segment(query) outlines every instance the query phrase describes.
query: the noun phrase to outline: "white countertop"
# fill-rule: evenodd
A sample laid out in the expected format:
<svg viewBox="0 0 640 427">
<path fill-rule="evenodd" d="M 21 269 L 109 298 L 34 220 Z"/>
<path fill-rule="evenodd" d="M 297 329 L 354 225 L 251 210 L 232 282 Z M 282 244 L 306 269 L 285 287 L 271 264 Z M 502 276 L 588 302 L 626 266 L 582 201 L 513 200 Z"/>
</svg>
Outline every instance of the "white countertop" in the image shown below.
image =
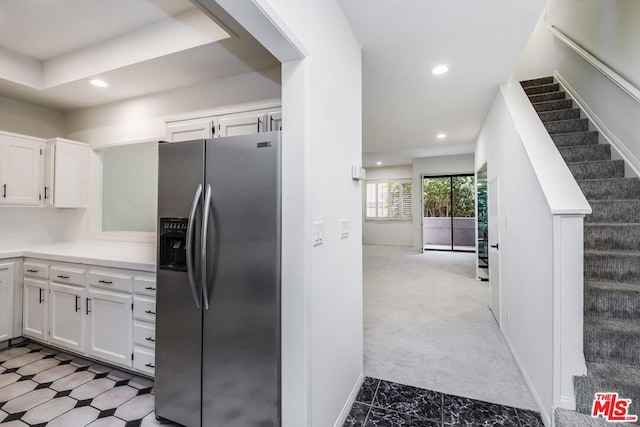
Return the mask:
<svg viewBox="0 0 640 427">
<path fill-rule="evenodd" d="M 23 248 L 0 248 L 0 259 L 23 257 L 37 258 L 62 262 L 86 264 L 151 272 L 156 272 L 156 249 L 148 246 L 137 246 L 95 242 L 91 241 L 78 243 L 62 243 L 42 245 L 34 245 Z"/>
</svg>

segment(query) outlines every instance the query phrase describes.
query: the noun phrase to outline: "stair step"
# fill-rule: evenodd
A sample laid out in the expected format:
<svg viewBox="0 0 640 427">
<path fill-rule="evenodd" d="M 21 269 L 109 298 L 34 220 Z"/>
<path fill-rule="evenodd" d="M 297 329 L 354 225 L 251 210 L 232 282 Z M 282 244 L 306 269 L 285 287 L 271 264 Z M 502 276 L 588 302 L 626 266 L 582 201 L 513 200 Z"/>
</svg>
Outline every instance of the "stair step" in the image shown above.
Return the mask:
<svg viewBox="0 0 640 427">
<path fill-rule="evenodd" d="M 550 84 L 554 82 L 554 78 L 551 76 L 547 77 L 545 77 L 533 79 L 522 81 L 520 83 L 523 88 L 527 87 L 543 85 Z"/>
<path fill-rule="evenodd" d="M 640 199 L 640 178 L 614 178 L 612 179 L 599 179 L 581 180 L 577 181 L 584 194 L 587 199 L 592 200 L 623 199 Z"/>
<path fill-rule="evenodd" d="M 560 91 L 559 83 L 552 83 L 548 84 L 533 86 L 529 86 L 524 88 L 525 93 L 528 95 L 532 95 L 546 93 L 556 92 Z"/>
<path fill-rule="evenodd" d="M 585 217 L 585 223 L 640 223 L 640 200 L 636 199 L 629 199 L 627 200 L 595 200 L 589 201 L 593 212 Z"/>
<path fill-rule="evenodd" d="M 571 99 L 563 99 L 561 100 L 557 100 L 533 104 L 534 109 L 539 113 L 548 111 L 563 110 L 570 109 L 573 107 L 573 103 Z"/>
<path fill-rule="evenodd" d="M 533 104 L 557 100 L 564 100 L 566 97 L 566 93 L 561 91 L 562 92 L 555 92 L 528 96 L 531 103 Z"/>
<path fill-rule="evenodd" d="M 560 408 L 556 408 L 554 412 L 555 422 L 555 427 L 610 427 L 613 425 L 602 418 L 592 418 L 591 415 L 584 414 L 566 409 Z M 616 423 L 615 427 L 630 427 L 634 424 L 624 423 Z"/>
<path fill-rule="evenodd" d="M 636 251 L 608 251 L 584 250 L 584 276 L 586 281 L 605 282 L 612 282 L 636 284 L 640 285 L 640 252 Z M 640 341 L 639 343 L 639 355 L 640 353 Z"/>
<path fill-rule="evenodd" d="M 594 250 L 640 251 L 640 223 L 615 223 L 611 224 L 593 223 L 584 223 L 584 245 L 585 249 Z"/>
<path fill-rule="evenodd" d="M 558 149 L 565 162 L 579 162 L 596 161 L 611 160 L 611 147 L 607 144 L 596 144 L 594 145 L 573 146 L 567 147 L 562 147 Z"/>
<path fill-rule="evenodd" d="M 585 282 L 584 308 L 585 312 L 585 317 L 606 320 L 629 321 L 640 323 L 640 285 L 636 284 L 632 284 L 611 282 Z"/>
<path fill-rule="evenodd" d="M 640 359 L 640 326 L 634 323 L 586 318 L 584 321 L 584 344 L 585 358 L 587 362 L 606 363 L 622 365 L 636 365 Z"/>
<path fill-rule="evenodd" d="M 564 109 L 562 110 L 556 110 L 540 112 L 538 115 L 543 123 L 557 121 L 575 119 L 579 119 L 581 116 L 581 109 Z"/>
<path fill-rule="evenodd" d="M 565 120 L 552 122 L 548 122 L 544 123 L 545 127 L 550 134 L 558 134 L 580 132 L 589 131 L 589 123 L 588 119 L 573 119 L 571 120 Z"/>
<path fill-rule="evenodd" d="M 625 165 L 623 160 L 606 160 L 604 161 L 597 161 L 575 162 L 567 163 L 567 165 L 574 176 L 576 180 L 602 178 L 623 178 Z"/>
<path fill-rule="evenodd" d="M 617 392 L 620 398 L 633 399 L 629 409 L 629 414 L 638 414 L 640 407 L 640 370 L 634 367 L 599 363 L 587 363 L 587 375 L 575 377 L 574 382 L 576 394 L 576 411 L 587 414 L 591 413 L 595 393 L 604 391 L 611 392 Z"/>
<path fill-rule="evenodd" d="M 550 135 L 555 144 L 559 147 L 564 147 L 573 146 L 594 144 L 598 144 L 598 137 L 599 135 L 597 131 L 587 131 L 583 132 L 577 132 L 561 134 L 556 134 Z"/>
</svg>

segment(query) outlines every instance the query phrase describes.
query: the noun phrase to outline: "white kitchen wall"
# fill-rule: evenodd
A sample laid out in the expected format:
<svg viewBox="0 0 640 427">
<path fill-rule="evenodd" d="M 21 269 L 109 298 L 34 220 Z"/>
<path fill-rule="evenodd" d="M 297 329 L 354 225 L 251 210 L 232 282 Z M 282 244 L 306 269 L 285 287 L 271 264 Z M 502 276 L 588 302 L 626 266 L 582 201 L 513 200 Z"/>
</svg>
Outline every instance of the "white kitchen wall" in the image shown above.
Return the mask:
<svg viewBox="0 0 640 427">
<path fill-rule="evenodd" d="M 392 245 L 400 245 L 409 246 L 413 245 L 413 224 L 412 220 L 404 221 L 365 220 L 363 226 L 363 244 L 369 244 Z M 412 165 L 401 165 L 403 166 L 379 167 L 371 167 L 366 169 L 366 180 L 372 180 L 403 179 L 413 179 L 412 169 Z M 364 205 L 365 190 L 363 185 L 363 207 Z"/>
<path fill-rule="evenodd" d="M 422 244 L 422 236 L 421 232 L 422 222 L 422 205 L 421 201 L 422 197 L 422 189 L 421 180 L 422 176 L 433 176 L 463 174 L 472 174 L 475 172 L 474 165 L 474 154 L 465 154 L 463 155 L 456 155 L 420 158 L 414 159 L 413 164 L 413 234 L 413 245 L 416 250 L 421 250 Z"/>
<path fill-rule="evenodd" d="M 4 97 L 0 97 L 0 130 L 15 133 L 44 138 L 60 137 L 64 136 L 64 115 L 60 112 L 40 106 L 19 101 Z"/>
<path fill-rule="evenodd" d="M 255 72 L 207 82 L 183 88 L 175 89 L 95 107 L 70 112 L 65 115 L 66 138 L 86 141 L 94 145 L 105 145 L 129 141 L 165 138 L 165 118 L 191 112 L 212 110 L 240 104 L 264 102 L 281 99 L 280 67 L 259 72 Z"/>
<path fill-rule="evenodd" d="M 597 0 L 549 0 L 545 12 L 540 19 L 513 74 L 513 79 L 520 80 L 552 75 L 556 70 L 577 93 L 600 120 L 621 143 L 639 166 L 640 163 L 640 104 L 560 41 L 556 40 L 546 27 L 552 25 L 573 39 L 584 48 L 638 88 L 640 87 L 640 56 L 637 49 L 640 44 L 640 27 L 637 20 L 640 15 L 640 3 L 632 0 L 615 0 L 604 2 Z"/>
</svg>

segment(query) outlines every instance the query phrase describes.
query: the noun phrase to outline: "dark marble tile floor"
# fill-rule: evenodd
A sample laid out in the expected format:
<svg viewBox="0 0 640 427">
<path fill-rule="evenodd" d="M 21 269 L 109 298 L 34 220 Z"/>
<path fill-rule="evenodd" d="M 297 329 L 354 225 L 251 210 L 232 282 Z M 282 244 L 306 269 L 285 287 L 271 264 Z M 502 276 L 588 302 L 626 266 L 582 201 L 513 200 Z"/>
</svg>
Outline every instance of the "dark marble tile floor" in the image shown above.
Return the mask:
<svg viewBox="0 0 640 427">
<path fill-rule="evenodd" d="M 537 412 L 456 396 L 373 378 L 366 377 L 344 426 L 349 427 L 447 427 L 451 426 L 482 427 L 504 426 L 509 427 L 545 427 Z"/>
</svg>

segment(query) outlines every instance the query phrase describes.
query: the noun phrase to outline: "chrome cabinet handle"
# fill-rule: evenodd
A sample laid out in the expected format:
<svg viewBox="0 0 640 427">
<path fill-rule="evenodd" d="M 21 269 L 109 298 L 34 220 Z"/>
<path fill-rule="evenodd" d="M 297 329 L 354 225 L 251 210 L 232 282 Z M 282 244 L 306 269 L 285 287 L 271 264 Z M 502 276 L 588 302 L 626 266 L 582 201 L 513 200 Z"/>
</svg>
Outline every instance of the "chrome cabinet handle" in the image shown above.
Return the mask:
<svg viewBox="0 0 640 427">
<path fill-rule="evenodd" d="M 201 199 L 202 191 L 202 184 L 199 184 L 194 195 L 187 225 L 187 240 L 185 248 L 186 252 L 187 270 L 190 288 L 197 308 L 200 309 L 200 297 L 196 287 L 196 281 L 194 273 L 193 246 L 194 233 L 195 229 L 194 228 L 195 216 Z"/>
</svg>

